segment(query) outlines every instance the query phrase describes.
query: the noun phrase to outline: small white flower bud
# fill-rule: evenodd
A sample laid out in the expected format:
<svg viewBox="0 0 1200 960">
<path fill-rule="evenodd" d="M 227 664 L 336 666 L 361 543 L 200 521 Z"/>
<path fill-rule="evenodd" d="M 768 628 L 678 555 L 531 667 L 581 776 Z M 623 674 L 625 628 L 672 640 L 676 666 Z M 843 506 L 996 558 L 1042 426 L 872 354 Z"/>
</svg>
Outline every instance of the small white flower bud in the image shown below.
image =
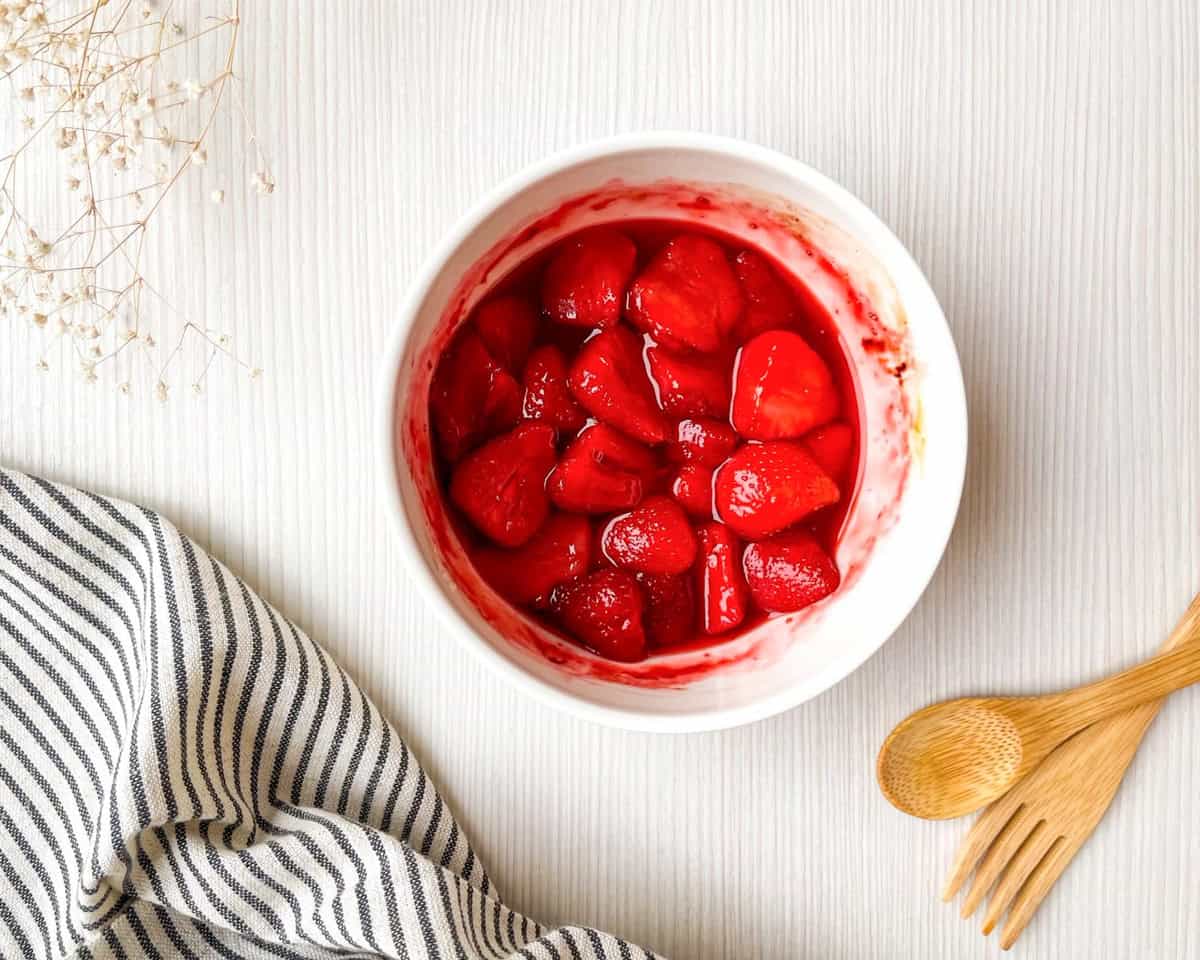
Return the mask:
<svg viewBox="0 0 1200 960">
<path fill-rule="evenodd" d="M 258 193 L 263 196 L 270 195 L 275 190 L 275 181 L 268 171 L 264 170 L 258 170 L 253 175 L 251 179 L 251 184 Z"/>
</svg>

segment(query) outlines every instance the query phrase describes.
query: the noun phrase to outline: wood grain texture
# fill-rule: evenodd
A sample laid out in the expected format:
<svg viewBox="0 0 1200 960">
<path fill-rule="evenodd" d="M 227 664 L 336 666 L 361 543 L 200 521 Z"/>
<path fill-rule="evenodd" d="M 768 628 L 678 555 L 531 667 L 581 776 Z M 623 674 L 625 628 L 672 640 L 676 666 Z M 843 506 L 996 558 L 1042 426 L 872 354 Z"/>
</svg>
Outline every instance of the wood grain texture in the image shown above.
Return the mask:
<svg viewBox="0 0 1200 960">
<path fill-rule="evenodd" d="M 8 465 L 157 506 L 330 649 L 396 722 L 448 795 L 512 906 L 548 921 L 582 920 L 680 957 L 997 957 L 999 948 L 937 901 L 938 885 L 967 824 L 916 822 L 891 809 L 873 784 L 873 757 L 886 732 L 915 706 L 956 695 L 1051 690 L 1100 676 L 1156 649 L 1200 582 L 1200 21 L 1195 2 L 742 1 L 658 3 L 569 0 L 385 0 L 323 5 L 261 0 L 246 11 L 247 97 L 274 156 L 279 191 L 267 202 L 245 195 L 235 170 L 226 206 L 178 202 L 179 231 L 159 237 L 154 266 L 187 313 L 218 320 L 266 374 L 254 384 L 219 367 L 202 400 L 181 388 L 166 406 L 34 369 L 33 339 L 25 329 L 0 330 L 0 455 Z M 600 135 L 652 127 L 692 128 L 745 137 L 795 155 L 840 181 L 881 214 L 923 265 L 945 309 L 962 356 L 971 414 L 971 458 L 961 516 L 942 567 L 916 610 L 885 648 L 840 686 L 786 715 L 737 731 L 673 739 L 608 731 L 549 712 L 494 680 L 448 640 L 406 581 L 375 497 L 370 453 L 371 385 L 379 349 L 409 278 L 452 220 L 498 179 L 558 148 Z M 1168 958 L 1200 956 L 1200 776 L 1195 765 L 1200 696 L 1177 694 L 1152 728 L 1111 811 L 1021 938 L 1024 957 Z M 202 191 L 218 184 L 217 148 Z"/>
</svg>

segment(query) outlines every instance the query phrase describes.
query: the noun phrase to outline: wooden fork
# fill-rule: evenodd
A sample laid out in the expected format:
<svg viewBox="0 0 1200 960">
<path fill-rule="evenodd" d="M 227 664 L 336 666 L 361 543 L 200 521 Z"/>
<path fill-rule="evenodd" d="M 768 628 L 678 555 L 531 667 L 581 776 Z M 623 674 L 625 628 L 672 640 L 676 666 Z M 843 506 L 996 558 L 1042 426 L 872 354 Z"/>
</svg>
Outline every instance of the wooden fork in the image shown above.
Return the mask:
<svg viewBox="0 0 1200 960">
<path fill-rule="evenodd" d="M 1047 893 L 1104 816 L 1148 728 L 1164 701 L 1159 700 L 1136 707 L 1090 726 L 1057 748 L 1028 776 L 981 814 L 960 846 L 941 897 L 947 901 L 954 897 L 974 869 L 974 877 L 962 905 L 961 916 L 971 917 L 990 890 L 992 894 L 984 916 L 982 932 L 989 935 L 1003 915 L 1008 912 L 999 943 L 1006 951 L 1023 931 Z M 1200 618 L 1200 597 L 1198 593 L 1162 649 L 1172 649 L 1187 638 Z"/>
</svg>

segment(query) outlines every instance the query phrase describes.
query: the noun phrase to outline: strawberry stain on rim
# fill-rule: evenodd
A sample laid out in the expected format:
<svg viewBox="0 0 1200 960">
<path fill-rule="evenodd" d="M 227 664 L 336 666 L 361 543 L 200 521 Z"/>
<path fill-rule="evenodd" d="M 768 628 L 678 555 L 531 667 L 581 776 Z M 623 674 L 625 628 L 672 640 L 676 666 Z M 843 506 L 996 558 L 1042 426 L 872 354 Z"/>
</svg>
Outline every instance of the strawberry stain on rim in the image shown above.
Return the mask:
<svg viewBox="0 0 1200 960">
<path fill-rule="evenodd" d="M 510 642 L 549 661 L 568 674 L 646 688 L 684 687 L 722 670 L 758 669 L 779 655 L 779 643 L 763 641 L 779 632 L 753 629 L 769 621 L 787 629 L 789 643 L 798 641 L 804 625 L 820 615 L 828 600 L 794 613 L 748 618 L 746 631 L 651 652 L 648 658 L 631 664 L 604 659 L 571 641 L 561 631 L 500 599 L 474 568 L 465 549 L 462 523 L 449 513 L 437 478 L 425 397 L 436 365 L 456 332 L 485 297 L 504 290 L 509 277 L 564 238 L 602 224 L 619 228 L 631 221 L 669 224 L 672 228 L 714 235 L 730 246 L 741 244 L 767 259 L 801 296 L 819 304 L 825 322 L 815 332 L 827 351 L 831 343 L 846 363 L 858 421 L 863 426 L 845 499 L 849 503 L 832 543 L 842 582 L 834 598 L 857 580 L 878 540 L 895 522 L 915 451 L 910 439 L 919 422 L 913 382 L 917 373 L 900 304 L 889 303 L 890 310 L 877 310 L 872 298 L 888 292 L 856 287 L 854 272 L 821 251 L 819 221 L 795 210 L 775 209 L 779 199 L 752 198 L 748 194 L 669 181 L 633 188 L 615 181 L 574 197 L 523 225 L 497 243 L 462 275 L 435 330 L 409 359 L 411 379 L 398 420 L 398 444 L 424 516 L 425 530 L 442 571 L 485 621 Z"/>
</svg>

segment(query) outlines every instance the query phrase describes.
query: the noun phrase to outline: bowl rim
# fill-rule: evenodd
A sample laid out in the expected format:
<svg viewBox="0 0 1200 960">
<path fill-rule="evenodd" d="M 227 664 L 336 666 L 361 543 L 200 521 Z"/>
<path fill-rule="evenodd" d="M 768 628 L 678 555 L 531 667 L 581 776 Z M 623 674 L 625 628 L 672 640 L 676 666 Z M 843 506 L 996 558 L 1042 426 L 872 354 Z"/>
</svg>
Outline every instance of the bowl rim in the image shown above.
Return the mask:
<svg viewBox="0 0 1200 960">
<path fill-rule="evenodd" d="M 378 483 L 410 577 L 441 622 L 478 661 L 539 702 L 587 720 L 622 729 L 668 733 L 705 732 L 749 724 L 786 711 L 830 689 L 863 664 L 888 641 L 918 603 L 941 562 L 958 513 L 965 478 L 968 431 L 966 400 L 957 345 L 932 287 L 907 248 L 874 211 L 838 183 L 798 159 L 770 148 L 737 138 L 688 131 L 656 130 L 599 138 L 552 153 L 499 182 L 456 220 L 421 264 L 389 330 L 376 375 L 374 444 Z M 936 315 L 926 319 L 939 325 L 949 341 L 951 366 L 944 371 L 956 403 L 954 412 L 960 436 L 951 464 L 955 469 L 952 503 L 941 529 L 932 530 L 928 566 L 912 579 L 911 601 L 898 605 L 895 616 L 880 628 L 880 639 L 876 645 L 837 658 L 802 682 L 747 704 L 690 711 L 656 710 L 652 712 L 604 705 L 578 698 L 521 669 L 483 639 L 450 602 L 411 530 L 396 474 L 395 416 L 397 375 L 414 319 L 443 265 L 476 228 L 513 196 L 563 169 L 603 156 L 657 149 L 681 149 L 729 155 L 803 181 L 847 209 L 889 247 L 888 256 L 924 286 Z"/>
</svg>

